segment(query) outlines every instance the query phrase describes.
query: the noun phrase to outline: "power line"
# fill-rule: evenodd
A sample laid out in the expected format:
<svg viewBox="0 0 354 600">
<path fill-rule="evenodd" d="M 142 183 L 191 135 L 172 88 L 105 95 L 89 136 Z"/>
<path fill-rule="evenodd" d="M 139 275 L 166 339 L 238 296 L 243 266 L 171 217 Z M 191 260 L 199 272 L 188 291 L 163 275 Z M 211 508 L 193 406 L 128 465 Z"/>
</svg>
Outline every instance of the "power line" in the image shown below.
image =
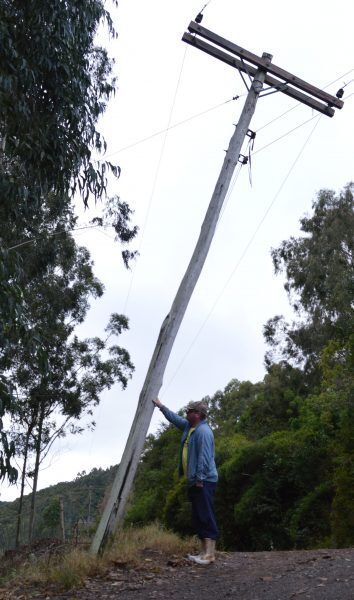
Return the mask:
<svg viewBox="0 0 354 600">
<path fill-rule="evenodd" d="M 344 85 L 342 87 L 343 89 L 348 86 L 348 85 L 354 81 L 354 78 L 349 81 L 350 82 L 344 83 Z"/>
<path fill-rule="evenodd" d="M 258 153 L 280 140 L 289 135 L 295 131 L 318 117 L 317 113 L 309 119 L 296 126 L 284 134 L 265 145 L 259 149 L 253 152 L 253 156 L 254 155 Z"/>
<path fill-rule="evenodd" d="M 151 139 L 189 122 L 217 109 L 233 101 L 246 95 L 245 93 L 237 95 L 227 100 L 178 122 L 156 132 L 120 148 L 103 157 L 108 159 L 117 154 L 137 146 Z M 258 132 L 280 119 L 303 104 L 299 102 L 287 110 L 277 116 L 257 129 Z M 354 71 L 353 68 L 336 79 L 327 84 L 323 89 L 325 89 L 332 85 L 347 75 Z M 354 81 L 354 78 L 347 83 L 342 87 L 345 87 Z"/>
<path fill-rule="evenodd" d="M 295 109 L 299 107 L 303 103 L 299 102 L 293 106 L 273 119 L 257 129 L 257 133 L 258 132 L 260 131 L 281 118 Z M 325 85 L 323 89 L 326 89 L 341 79 L 354 71 L 354 67 L 347 72 L 342 75 L 336 79 Z M 353 79 L 347 83 L 344 87 L 348 85 L 354 81 L 354 79 Z"/>
<path fill-rule="evenodd" d="M 203 7 L 200 12 L 201 14 L 205 9 L 206 8 L 207 8 L 209 4 L 210 4 L 212 0 L 208 0 L 208 1 Z"/>
<path fill-rule="evenodd" d="M 38 240 L 47 239 L 48 237 L 52 237 L 66 234 L 69 232 L 74 232 L 82 230 L 98 228 L 101 225 L 89 225 L 85 226 L 79 227 L 58 231 L 60 232 L 45 233 L 47 234 L 31 238 L 30 239 L 16 244 L 12 246 L 7 248 L 7 252 L 29 244 L 33 243 Z"/>
<path fill-rule="evenodd" d="M 195 343 L 218 303 L 225 292 L 234 275 L 248 251 L 261 227 L 277 199 L 284 186 L 300 158 L 305 148 L 313 134 L 322 116 L 323 115 L 317 116 L 317 120 L 306 140 L 295 159 L 272 200 L 268 206 L 252 235 L 245 247 L 222 289 L 216 299 L 189 346 L 171 378 L 167 384 L 161 397 L 162 397 L 174 380 L 177 374 L 182 366 Z"/>
<path fill-rule="evenodd" d="M 231 180 L 229 188 L 227 193 L 225 199 L 222 209 L 219 216 L 218 225 L 219 226 L 224 214 L 231 196 L 237 180 L 240 174 L 243 165 L 244 164 L 240 163 L 239 164 L 235 171 Z"/>
<path fill-rule="evenodd" d="M 12 250 L 17 248 L 34 242 L 38 240 L 60 235 L 70 232 L 75 232 L 90 229 L 96 229 L 107 237 L 112 241 L 115 241 L 108 234 L 100 229 L 101 225 L 88 225 L 75 228 L 60 231 L 60 232 L 47 233 L 46 235 L 35 237 L 7 248 L 8 251 Z M 290 130 L 258 149 L 252 152 L 252 156 L 256 155 L 270 146 L 291 134 L 292 133 L 317 118 L 319 115 L 315 115 L 296 126 Z M 240 173 L 242 166 L 240 163 L 240 168 L 234 173 L 225 201 L 224 206 L 220 215 L 219 219 L 220 221 L 224 212 L 225 212 L 226 206 L 233 191 L 233 189 Z M 205 112 L 209 112 L 237 98 L 235 97 L 199 114 L 205 114 Z M 352 93 L 344 97 L 345 102 L 354 95 L 354 91 Z M 263 126 L 259 129 L 257 129 L 257 133 L 275 120 L 274 120 Z M 354 81 L 353 79 L 342 87 L 345 87 Z M 290 109 L 281 115 L 282 116 L 294 109 Z M 183 122 L 185 122 L 196 117 L 191 117 Z M 170 128 L 163 131 L 167 133 Z"/>
<path fill-rule="evenodd" d="M 124 146 L 119 149 L 114 151 L 108 155 L 103 158 L 109 159 L 114 155 L 137 146 L 158 136 L 180 126 L 209 113 L 245 95 L 246 94 L 240 94 L 242 95 L 237 95 L 231 98 L 216 105 L 180 121 L 176 123 L 158 131 L 150 135 Z"/>
<path fill-rule="evenodd" d="M 199 12 L 196 18 L 197 21 L 199 16 L 200 17 L 204 11 L 208 6 L 211 2 L 213 0 L 208 0 L 204 5 L 200 11 Z"/>
<path fill-rule="evenodd" d="M 296 126 L 279 137 L 273 140 L 259 149 L 253 152 L 252 155 L 254 155 L 262 151 L 273 144 L 289 135 L 293 132 L 310 122 L 317 118 L 319 116 L 316 114 L 307 120 Z M 344 98 L 344 100 L 347 100 L 354 95 L 354 92 Z M 259 131 L 258 129 L 257 132 Z"/>
<path fill-rule="evenodd" d="M 99 225 L 88 225 L 46 234 L 41 236 L 34 237 L 14 245 L 7 248 L 7 252 L 39 240 L 60 235 L 91 229 L 96 229 L 112 241 L 114 240 L 105 232 L 101 230 Z M 253 156 L 279 141 L 318 117 L 318 115 L 315 115 L 296 126 L 282 135 L 252 153 Z M 163 132 L 167 134 L 170 129 L 195 118 L 201 115 L 216 109 L 240 97 L 236 96 L 197 115 L 191 117 L 175 125 L 152 135 L 158 135 Z M 219 218 L 219 222 L 223 215 L 241 170 L 242 164 L 233 176 L 225 201 L 224 205 Z M 293 110 L 294 107 L 280 115 L 257 130 L 258 132 L 282 116 Z M 124 307 L 125 312 L 132 286 L 132 277 Z M 354 70 L 352 69 L 345 74 L 332 82 L 326 88 Z M 353 92 L 344 98 L 345 101 L 354 96 Z M 345 87 L 354 81 L 354 78 L 347 83 L 342 87 Z M 142 140 L 133 145 L 141 143 L 146 140 Z M 144 227 L 146 226 L 147 218 L 145 218 Z M 162 158 L 160 154 L 160 159 Z M 141 248 L 141 243 L 139 249 Z"/>
<path fill-rule="evenodd" d="M 167 139 L 167 137 L 170 126 L 181 79 L 187 52 L 187 46 L 184 52 L 176 86 L 170 111 L 167 126 L 162 144 L 154 178 L 152 188 L 144 221 L 140 238 L 140 243 L 138 249 L 138 253 L 140 253 L 144 238 L 145 232 L 148 222 L 154 197 L 159 175 Z M 124 303 L 123 312 L 125 312 L 128 304 L 136 272 L 136 262 L 134 265 L 126 298 Z"/>
</svg>

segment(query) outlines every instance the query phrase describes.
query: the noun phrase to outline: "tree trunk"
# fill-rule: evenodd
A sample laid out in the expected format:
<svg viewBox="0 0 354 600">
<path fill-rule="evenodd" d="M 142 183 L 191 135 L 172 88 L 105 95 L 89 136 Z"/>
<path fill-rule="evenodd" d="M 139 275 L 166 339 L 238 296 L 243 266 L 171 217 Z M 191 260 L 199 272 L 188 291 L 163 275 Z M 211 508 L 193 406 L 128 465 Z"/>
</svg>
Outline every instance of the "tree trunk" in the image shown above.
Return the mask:
<svg viewBox="0 0 354 600">
<path fill-rule="evenodd" d="M 30 546 L 33 539 L 34 528 L 35 510 L 36 493 L 37 489 L 39 468 L 40 462 L 41 446 L 43 427 L 44 418 L 45 412 L 45 406 L 44 401 L 41 406 L 40 411 L 38 423 L 38 429 L 37 438 L 35 446 L 35 462 L 33 482 L 33 486 L 31 498 L 30 514 L 29 525 L 29 534 L 28 536 Z"/>
<path fill-rule="evenodd" d="M 60 523 L 62 539 L 62 540 L 65 545 L 66 540 L 65 531 L 64 509 L 64 504 L 63 499 L 64 498 L 60 497 Z"/>
<path fill-rule="evenodd" d="M 27 431 L 25 444 L 24 451 L 24 456 L 22 473 L 21 480 L 21 487 L 19 503 L 18 511 L 17 516 L 16 530 L 15 541 L 15 548 L 18 548 L 20 539 L 20 532 L 22 517 L 23 502 L 25 482 L 26 470 L 27 466 L 28 452 L 29 441 L 32 429 L 32 426 L 29 426 Z"/>
</svg>

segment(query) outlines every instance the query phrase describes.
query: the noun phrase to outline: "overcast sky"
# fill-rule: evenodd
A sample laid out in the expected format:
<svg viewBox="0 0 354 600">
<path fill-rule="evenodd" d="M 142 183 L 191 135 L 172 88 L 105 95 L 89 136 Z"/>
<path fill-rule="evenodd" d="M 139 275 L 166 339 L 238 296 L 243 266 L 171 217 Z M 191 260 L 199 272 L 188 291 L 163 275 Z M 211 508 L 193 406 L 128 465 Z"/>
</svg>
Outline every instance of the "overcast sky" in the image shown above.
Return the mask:
<svg viewBox="0 0 354 600">
<path fill-rule="evenodd" d="M 108 144 L 107 155 L 123 168 L 120 180 L 111 183 L 110 194 L 117 194 L 135 210 L 133 219 L 141 231 L 130 249 L 139 249 L 140 255 L 128 273 L 121 264 L 120 251 L 111 231 L 91 230 L 75 233 L 78 243 L 88 246 L 95 264 L 95 272 L 105 285 L 105 297 L 93 303 L 85 324 L 79 329 L 82 336 L 101 335 L 112 311 L 128 315 L 131 329 L 119 341 L 130 353 L 136 371 L 125 392 L 116 387 L 102 395 L 101 405 L 95 410 L 96 430 L 60 441 L 40 475 L 39 488 L 74 478 L 78 472 L 118 464 L 128 435 L 138 399 L 162 321 L 167 314 L 193 250 L 228 144 L 244 102 L 246 89 L 237 70 L 181 42 L 181 36 L 204 4 L 196 1 L 122 0 L 112 14 L 119 37 L 114 41 L 101 38 L 117 61 L 118 89 L 100 126 Z M 278 92 L 260 99 L 251 126 L 257 133 L 252 164 L 252 188 L 247 167 L 243 167 L 225 206 L 207 261 L 182 324 L 167 369 L 160 397 L 172 410 L 224 388 L 232 378 L 256 382 L 264 377 L 263 324 L 276 313 L 291 316 L 282 278 L 275 276 L 269 251 L 285 239 L 299 234 L 299 219 L 311 210 L 312 202 L 321 188 L 340 189 L 353 178 L 353 118 L 354 96 L 349 97 L 342 111 L 337 110 L 334 118 L 316 118 L 266 148 L 262 148 L 316 115 L 313 111 Z M 354 93 L 353 17 L 353 4 L 347 0 L 286 3 L 279 1 L 242 3 L 231 0 L 211 0 L 204 12 L 203 26 L 261 56 L 263 51 L 273 54 L 273 63 L 319 87 L 325 89 L 334 94 L 344 83 L 346 97 Z M 202 112 L 206 113 L 127 149 L 122 149 Z M 18 489 L 1 486 L 1 501 L 17 497 Z M 84 224 L 96 214 L 94 207 L 79 217 Z M 155 432 L 162 415 L 154 414 L 150 430 Z M 226 102 L 236 95 L 242 96 L 236 101 Z"/>
</svg>

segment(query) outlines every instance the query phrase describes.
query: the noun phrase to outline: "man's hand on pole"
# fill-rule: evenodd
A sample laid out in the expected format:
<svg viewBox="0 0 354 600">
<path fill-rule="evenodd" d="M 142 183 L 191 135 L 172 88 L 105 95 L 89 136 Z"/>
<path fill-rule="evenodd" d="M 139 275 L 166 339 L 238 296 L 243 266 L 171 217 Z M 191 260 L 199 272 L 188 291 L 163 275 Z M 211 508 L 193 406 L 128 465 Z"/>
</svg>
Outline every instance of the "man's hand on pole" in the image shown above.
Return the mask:
<svg viewBox="0 0 354 600">
<path fill-rule="evenodd" d="M 161 408 L 163 406 L 159 399 L 157 398 L 151 401 L 153 402 L 153 403 L 156 407 Z"/>
</svg>

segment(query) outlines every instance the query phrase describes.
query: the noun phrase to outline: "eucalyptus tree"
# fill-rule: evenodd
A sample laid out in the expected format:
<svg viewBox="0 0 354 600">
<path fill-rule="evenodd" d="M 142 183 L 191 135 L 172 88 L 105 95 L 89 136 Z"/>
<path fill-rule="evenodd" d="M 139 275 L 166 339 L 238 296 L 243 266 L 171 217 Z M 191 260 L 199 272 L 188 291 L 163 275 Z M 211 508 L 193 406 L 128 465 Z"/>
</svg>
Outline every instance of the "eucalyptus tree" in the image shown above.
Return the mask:
<svg viewBox="0 0 354 600">
<path fill-rule="evenodd" d="M 129 324 L 123 315 L 112 314 L 107 326 L 105 338 L 79 339 L 74 329 L 85 320 L 91 298 L 100 297 L 103 293 L 103 286 L 93 274 L 92 264 L 88 250 L 77 245 L 71 232 L 77 221 L 68 203 L 64 209 L 60 206 L 55 195 L 49 195 L 35 219 L 38 236 L 30 243 L 21 245 L 18 249 L 22 264 L 21 287 L 26 298 L 26 318 L 29 329 L 40 332 L 40 352 L 33 352 L 31 342 L 25 337 L 18 336 L 16 332 L 9 332 L 6 348 L 0 358 L 0 368 L 11 382 L 15 402 L 11 410 L 12 426 L 12 439 L 23 459 L 17 538 L 18 543 L 25 478 L 30 473 L 33 479 L 30 525 L 30 540 L 33 534 L 35 499 L 40 465 L 57 438 L 64 435 L 69 429 L 73 434 L 82 431 L 82 426 L 74 423 L 82 420 L 85 414 L 91 414 L 93 406 L 98 404 L 101 392 L 118 382 L 125 388 L 133 368 L 128 352 L 113 341 Z M 109 205 L 108 216 L 112 221 L 117 233 L 127 241 L 135 235 L 136 227 L 129 228 L 130 211 L 125 207 L 125 220 L 121 221 L 121 203 L 112 199 Z M 27 463 L 33 457 L 32 464 Z"/>
<path fill-rule="evenodd" d="M 286 277 L 285 287 L 296 316 L 293 323 L 286 323 L 282 317 L 276 316 L 265 325 L 265 337 L 271 348 L 267 361 L 272 361 L 272 350 L 279 354 L 279 349 L 285 359 L 304 366 L 306 372 L 313 374 L 317 372 L 322 352 L 333 339 L 345 345 L 350 336 L 354 334 L 354 203 L 353 195 L 354 184 L 349 184 L 338 194 L 330 190 L 321 190 L 313 204 L 313 215 L 304 217 L 301 221 L 302 236 L 282 242 L 279 248 L 272 251 L 275 273 L 285 273 Z"/>
<path fill-rule="evenodd" d="M 0 69 L 0 354 L 4 360 L 8 339 L 17 336 L 26 340 L 34 358 L 42 354 L 41 332 L 27 324 L 27 300 L 20 283 L 23 267 L 21 254 L 12 247 L 37 235 L 36 220 L 49 194 L 55 194 L 58 211 L 65 209 L 73 193 L 80 192 L 86 205 L 91 195 L 97 200 L 106 198 L 107 174 L 119 175 L 119 168 L 106 160 L 94 160 L 93 152 L 98 155 L 105 150 L 105 143 L 97 128 L 97 122 L 116 86 L 112 71 L 112 61 L 105 50 L 95 43 L 98 28 L 103 22 L 110 34 L 115 35 L 112 20 L 103 0 L 92 0 L 84 3 L 80 0 L 25 0 L 3 0 L 0 5 L 1 64 Z M 16 471 L 10 461 L 15 448 L 7 441 L 1 418 L 11 409 L 14 399 L 9 378 L 2 372 L 0 378 L 0 480 L 7 475 L 12 482 L 16 479 Z M 125 204 L 121 204 L 121 217 L 124 221 Z M 41 360 L 41 369 L 45 371 L 45 360 Z"/>
</svg>

